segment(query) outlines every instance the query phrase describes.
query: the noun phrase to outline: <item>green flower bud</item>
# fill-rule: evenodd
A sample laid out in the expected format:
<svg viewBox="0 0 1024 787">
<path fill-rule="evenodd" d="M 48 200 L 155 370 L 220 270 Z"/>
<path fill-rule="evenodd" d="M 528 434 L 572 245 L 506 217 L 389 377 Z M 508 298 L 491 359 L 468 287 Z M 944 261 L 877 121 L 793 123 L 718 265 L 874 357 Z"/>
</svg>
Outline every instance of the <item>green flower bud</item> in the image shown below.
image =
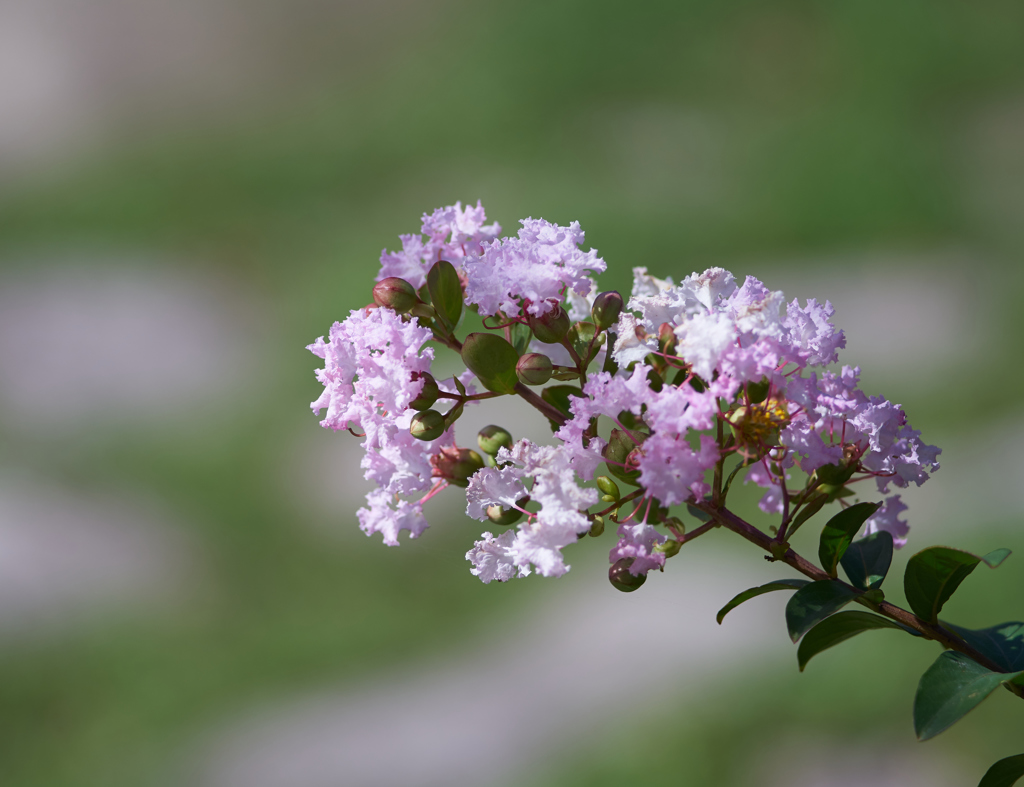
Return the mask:
<svg viewBox="0 0 1024 787">
<path fill-rule="evenodd" d="M 646 580 L 646 575 L 634 575 L 629 572 L 629 568 L 634 563 L 634 558 L 630 557 L 618 559 L 610 568 L 609 571 L 609 580 L 614 587 L 623 592 L 630 592 L 634 591 L 644 584 Z"/>
<path fill-rule="evenodd" d="M 599 515 L 595 515 L 590 529 L 588 534 L 592 537 L 598 537 L 602 535 L 605 529 L 605 523 L 603 517 Z"/>
<path fill-rule="evenodd" d="M 677 540 L 670 539 L 654 547 L 653 551 L 663 553 L 668 558 L 675 556 L 680 550 L 683 544 Z"/>
<path fill-rule="evenodd" d="M 596 480 L 597 487 L 603 494 L 611 497 L 612 501 L 620 499 L 620 491 L 616 483 L 609 476 L 599 476 Z"/>
<path fill-rule="evenodd" d="M 421 411 L 431 407 L 437 401 L 440 391 L 435 380 L 428 372 L 414 372 L 412 376 L 414 380 L 417 379 L 424 379 L 423 387 L 417 397 L 410 402 L 409 407 L 415 410 Z"/>
<path fill-rule="evenodd" d="M 488 507 L 486 511 L 487 517 L 493 524 L 505 526 L 515 524 L 522 516 L 522 512 L 516 509 L 505 509 L 501 506 L 496 504 Z"/>
<path fill-rule="evenodd" d="M 592 307 L 592 314 L 595 324 L 602 330 L 606 330 L 616 323 L 623 308 L 623 297 L 618 291 L 607 291 L 600 294 L 596 297 Z"/>
<path fill-rule="evenodd" d="M 501 446 L 511 450 L 513 443 L 513 439 L 510 433 L 502 427 L 495 425 L 488 425 L 479 431 L 477 439 L 480 450 L 486 454 L 492 456 L 496 456 Z"/>
<path fill-rule="evenodd" d="M 539 317 L 527 313 L 528 322 L 535 336 L 540 342 L 552 344 L 560 343 L 567 333 L 571 325 L 569 317 L 559 304 L 554 309 Z"/>
<path fill-rule="evenodd" d="M 389 308 L 401 314 L 411 310 L 418 300 L 415 290 L 409 282 L 397 277 L 388 277 L 377 283 L 373 289 L 373 300 L 379 306 Z"/>
<path fill-rule="evenodd" d="M 418 413 L 413 417 L 410 428 L 410 432 L 414 438 L 426 441 L 437 439 L 444 433 L 445 429 L 444 416 L 436 410 L 428 409 Z"/>
<path fill-rule="evenodd" d="M 677 342 L 677 338 L 673 329 L 672 325 L 666 322 L 660 325 L 658 335 L 659 349 L 664 353 L 671 355 L 675 354 Z"/>
<path fill-rule="evenodd" d="M 549 357 L 539 353 L 527 353 L 518 360 L 516 367 L 516 373 L 519 380 L 527 385 L 541 385 L 549 381 L 552 375 L 553 367 Z"/>
<path fill-rule="evenodd" d="M 468 486 L 469 477 L 484 467 L 483 458 L 474 450 L 447 446 L 440 449 L 439 453 L 431 457 L 430 461 L 433 468 L 433 476 L 446 479 L 452 484 L 464 488 Z"/>
</svg>

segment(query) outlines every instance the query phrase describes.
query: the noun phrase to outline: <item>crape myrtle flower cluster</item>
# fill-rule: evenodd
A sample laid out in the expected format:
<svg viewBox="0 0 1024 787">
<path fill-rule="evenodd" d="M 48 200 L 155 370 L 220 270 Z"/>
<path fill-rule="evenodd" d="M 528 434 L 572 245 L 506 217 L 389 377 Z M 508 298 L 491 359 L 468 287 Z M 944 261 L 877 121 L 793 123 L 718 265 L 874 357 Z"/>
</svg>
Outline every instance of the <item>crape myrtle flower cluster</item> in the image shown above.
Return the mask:
<svg viewBox="0 0 1024 787">
<path fill-rule="evenodd" d="M 384 251 L 371 305 L 354 311 L 308 348 L 326 362 L 316 375 L 325 388 L 312 407 L 327 428 L 349 431 L 363 439 L 365 477 L 377 485 L 358 514 L 361 529 L 397 546 L 402 529 L 417 538 L 427 527 L 424 504 L 450 485 L 466 489 L 467 515 L 489 525 L 467 554 L 472 573 L 486 583 L 535 573 L 555 577 L 570 570 L 562 551 L 585 535 L 597 537 L 613 524 L 616 540 L 610 551 L 612 583 L 631 591 L 699 531 L 686 532 L 686 519 L 710 520 L 701 508 L 722 503 L 736 477 L 765 489 L 759 506 L 791 533 L 828 502 L 845 508 L 858 496 L 879 503 L 863 523 L 863 533 L 889 532 L 897 547 L 905 543 L 908 527 L 898 489 L 921 484 L 938 468 L 938 449 L 922 442 L 900 406 L 858 389 L 859 368 L 835 365 L 846 338 L 833 325 L 830 303 L 789 301 L 750 275 L 741 283 L 721 267 L 691 274 L 677 284 L 636 267 L 629 301 L 616 292 L 600 292 L 593 277 L 607 267 L 594 250 L 584 250 L 584 233 L 576 222 L 564 227 L 539 219 L 524 219 L 516 237 L 499 237 L 500 225 L 486 223 L 484 208 L 455 204 L 422 216 L 421 234 L 401 235 L 402 251 Z M 542 447 L 490 426 L 468 448 L 456 442 L 456 424 L 466 406 L 500 395 L 521 395 L 551 422 L 556 443 Z M 436 348 L 456 351 L 468 369 L 458 377 L 438 381 L 431 372 Z M 483 329 L 459 338 L 462 322 L 481 317 Z M 723 480 L 726 462 L 735 465 Z"/>
<path fill-rule="evenodd" d="M 465 554 L 472 574 L 487 584 L 535 574 L 558 577 L 570 569 L 563 551 L 581 538 L 609 535 L 610 584 L 626 593 L 637 589 L 690 541 L 720 528 L 740 536 L 803 577 L 785 578 L 743 591 L 719 610 L 718 623 L 737 605 L 770 591 L 791 591 L 785 618 L 802 670 L 812 657 L 864 631 L 889 627 L 938 643 L 945 649 L 920 679 L 914 705 L 914 729 L 922 741 L 944 731 L 1000 686 L 1024 698 L 1024 621 L 974 631 L 939 619 L 941 608 L 976 566 L 999 566 L 1010 552 L 1001 548 L 981 556 L 946 546 L 924 548 L 907 561 L 903 587 L 909 610 L 887 602 L 882 585 L 909 531 L 900 490 L 924 483 L 938 468 L 938 449 L 923 442 L 899 405 L 859 389 L 859 368 L 838 364 L 845 341 L 829 302 L 789 300 L 750 275 L 741 282 L 717 266 L 675 281 L 634 268 L 631 296 L 599 289 L 594 278 L 607 266 L 586 244 L 581 227 L 525 218 L 515 237 L 501 237 L 498 224 L 487 224 L 483 207 L 457 204 L 423 215 L 420 234 L 402 235 L 400 252 L 384 251 L 370 305 L 353 311 L 307 348 L 325 362 L 316 374 L 324 389 L 312 406 L 325 428 L 348 431 L 362 440 L 365 477 L 376 485 L 358 514 L 361 529 L 397 546 L 401 530 L 416 539 L 428 526 L 425 510 L 433 497 L 452 486 L 465 490 L 467 516 L 486 528 Z M 539 445 L 492 424 L 471 438 L 455 432 L 466 407 L 499 396 L 519 396 L 551 425 L 553 444 Z M 729 509 L 729 496 L 737 479 L 761 489 L 759 507 L 772 524 L 762 531 Z M 817 565 L 791 548 L 793 536 L 823 510 L 831 513 L 820 532 Z M 1024 753 L 995 763 L 979 787 L 1005 787 L 1024 775 Z M 444 380 L 434 376 L 436 352 L 456 353 L 466 371 Z M 868 611 L 844 611 L 853 602 Z"/>
</svg>

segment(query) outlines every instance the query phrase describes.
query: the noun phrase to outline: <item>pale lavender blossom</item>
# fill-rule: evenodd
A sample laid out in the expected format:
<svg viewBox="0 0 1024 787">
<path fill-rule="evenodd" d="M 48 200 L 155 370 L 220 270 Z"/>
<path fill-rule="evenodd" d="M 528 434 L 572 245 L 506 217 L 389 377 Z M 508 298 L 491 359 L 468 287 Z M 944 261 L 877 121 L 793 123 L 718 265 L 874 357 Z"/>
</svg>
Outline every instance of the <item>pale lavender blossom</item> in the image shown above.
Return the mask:
<svg viewBox="0 0 1024 787">
<path fill-rule="evenodd" d="M 517 314 L 525 302 L 529 301 L 526 311 L 536 316 L 547 313 L 563 300 L 568 289 L 585 298 L 596 287 L 590 274 L 604 272 L 606 265 L 593 249 L 584 253 L 579 247 L 584 241 L 584 233 L 576 221 L 565 228 L 540 219 L 524 219 L 517 237 L 495 241 L 486 246 L 480 256 L 465 261 L 467 303 L 477 305 L 481 315 L 494 315 L 500 310 L 508 314 Z"/>
<path fill-rule="evenodd" d="M 472 563 L 471 574 L 480 578 L 483 583 L 487 584 L 494 580 L 505 582 L 516 576 L 525 577 L 531 573 L 529 567 L 516 564 L 517 552 L 514 544 L 516 537 L 514 530 L 508 530 L 495 538 L 490 532 L 484 532 L 480 540 L 475 542 L 473 548 L 466 553 L 466 559 Z"/>
<path fill-rule="evenodd" d="M 622 558 L 634 558 L 628 572 L 634 575 L 647 574 L 650 570 L 663 568 L 666 559 L 664 553 L 655 551 L 656 547 L 667 540 L 667 536 L 659 532 L 655 527 L 644 522 L 635 523 L 628 522 L 620 525 L 618 531 L 620 539 L 610 552 L 609 561 L 613 563 Z"/>
</svg>

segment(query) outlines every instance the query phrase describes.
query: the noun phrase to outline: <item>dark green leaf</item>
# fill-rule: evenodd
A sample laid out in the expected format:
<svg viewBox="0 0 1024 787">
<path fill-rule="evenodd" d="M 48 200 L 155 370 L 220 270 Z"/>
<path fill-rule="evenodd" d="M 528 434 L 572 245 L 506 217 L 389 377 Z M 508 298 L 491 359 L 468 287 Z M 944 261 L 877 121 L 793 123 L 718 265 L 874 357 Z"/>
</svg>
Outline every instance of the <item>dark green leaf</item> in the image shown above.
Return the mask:
<svg viewBox="0 0 1024 787">
<path fill-rule="evenodd" d="M 502 394 L 512 394 L 518 380 L 515 367 L 519 357 L 513 346 L 500 336 L 490 333 L 471 333 L 464 341 L 461 354 L 464 363 L 477 377 L 483 386 L 490 391 Z"/>
<path fill-rule="evenodd" d="M 919 637 L 918 633 L 891 620 L 868 612 L 858 611 L 843 611 L 826 618 L 811 629 L 801 641 L 798 651 L 799 669 L 803 671 L 807 663 L 813 656 L 846 640 L 864 631 L 883 628 L 891 628 L 907 631 Z"/>
<path fill-rule="evenodd" d="M 595 326 L 592 322 L 582 321 L 574 324 L 569 331 L 567 335 L 568 340 L 573 347 L 579 357 L 586 363 L 588 360 L 588 351 L 597 331 Z"/>
<path fill-rule="evenodd" d="M 810 580 L 798 579 L 782 579 L 749 589 L 737 595 L 724 606 L 717 614 L 717 622 L 721 624 L 726 614 L 733 609 L 751 598 L 770 592 L 779 590 L 798 589 L 810 584 Z"/>
<path fill-rule="evenodd" d="M 972 630 L 946 623 L 941 624 L 946 628 L 951 630 L 982 654 L 1008 672 L 1024 671 L 1024 622 L 1009 622 L 980 630 Z"/>
<path fill-rule="evenodd" d="M 824 527 L 820 538 L 819 557 L 822 566 L 830 576 L 837 577 L 837 565 L 863 524 L 880 506 L 875 503 L 859 503 L 841 511 L 830 519 Z"/>
<path fill-rule="evenodd" d="M 858 594 L 855 590 L 836 580 L 813 581 L 799 590 L 790 599 L 786 608 L 786 620 L 791 639 L 795 642 L 815 625 L 850 602 Z"/>
<path fill-rule="evenodd" d="M 1024 753 L 1002 759 L 993 764 L 986 773 L 978 787 L 1012 787 L 1024 774 Z"/>
<path fill-rule="evenodd" d="M 963 581 L 981 561 L 992 567 L 996 567 L 1011 553 L 1007 549 L 998 549 L 981 558 L 965 551 L 946 547 L 930 547 L 910 557 L 904 576 L 904 589 L 908 602 L 915 614 L 931 622 L 936 622 L 942 607 Z"/>
<path fill-rule="evenodd" d="M 856 464 L 846 466 L 835 464 L 820 466 L 815 472 L 817 479 L 823 484 L 840 486 L 846 483 L 852 476 L 856 469 Z"/>
<path fill-rule="evenodd" d="M 572 418 L 570 403 L 572 397 L 583 397 L 583 392 L 579 387 L 568 385 L 554 385 L 543 389 L 541 392 L 541 397 L 544 401 L 553 406 L 567 417 Z M 553 431 L 559 426 L 550 421 Z"/>
<path fill-rule="evenodd" d="M 619 429 L 612 429 L 608 442 L 602 450 L 602 455 L 605 459 L 608 471 L 618 479 L 635 486 L 640 486 L 638 481 L 640 474 L 639 470 L 626 470 L 628 456 L 637 448 L 637 443 L 630 432 Z"/>
<path fill-rule="evenodd" d="M 713 518 L 709 514 L 687 503 L 687 509 L 690 515 L 702 522 L 709 522 Z"/>
<path fill-rule="evenodd" d="M 894 544 L 892 534 L 886 531 L 879 531 L 852 543 L 842 557 L 840 562 L 851 583 L 856 587 L 866 590 L 878 588 L 886 576 L 892 561 Z"/>
<path fill-rule="evenodd" d="M 951 726 L 990 695 L 1002 682 L 1011 680 L 1020 673 L 998 673 L 989 671 L 966 656 L 954 651 L 946 651 L 940 655 L 922 676 L 916 693 L 913 712 L 915 731 L 919 740 L 928 740 Z"/>
<path fill-rule="evenodd" d="M 463 302 L 463 294 L 461 284 L 457 272 L 450 262 L 442 260 L 433 265 L 427 273 L 427 286 L 433 307 L 442 321 L 452 330 L 457 325 L 462 312 Z"/>
<path fill-rule="evenodd" d="M 810 500 L 802 510 L 797 514 L 790 526 L 788 531 L 790 536 L 796 532 L 799 527 L 820 511 L 820 510 L 828 500 L 827 495 L 818 495 Z"/>
</svg>

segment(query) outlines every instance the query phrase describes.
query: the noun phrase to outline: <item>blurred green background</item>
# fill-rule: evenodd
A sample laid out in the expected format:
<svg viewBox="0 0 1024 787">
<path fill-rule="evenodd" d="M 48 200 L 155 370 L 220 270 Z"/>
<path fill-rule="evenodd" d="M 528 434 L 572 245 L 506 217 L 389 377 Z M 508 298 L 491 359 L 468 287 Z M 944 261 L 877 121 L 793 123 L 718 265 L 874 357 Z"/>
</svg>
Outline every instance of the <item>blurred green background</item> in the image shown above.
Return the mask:
<svg viewBox="0 0 1024 787">
<path fill-rule="evenodd" d="M 884 632 L 856 639 L 798 671 L 777 598 L 758 599 L 719 629 L 707 619 L 734 591 L 776 575 L 755 552 L 716 532 L 683 553 L 638 593 L 619 597 L 603 580 L 608 542 L 580 544 L 567 577 L 482 587 L 461 557 L 481 529 L 446 503 L 422 538 L 391 550 L 357 532 L 354 511 L 364 490 L 351 437 L 321 431 L 306 407 L 319 390 L 305 346 L 368 297 L 379 254 L 437 206 L 480 199 L 509 234 L 525 215 L 581 224 L 611 269 L 601 285 L 627 289 L 632 265 L 675 277 L 716 264 L 802 296 L 833 300 L 850 341 L 843 362 L 863 365 L 865 389 L 901 402 L 927 441 L 944 446 L 943 471 L 911 501 L 911 545 L 898 556 L 889 596 L 901 599 L 898 579 L 909 552 L 940 541 L 982 552 L 1004 545 L 1018 552 L 998 571 L 978 570 L 946 610 L 953 621 L 978 628 L 1024 616 L 1021 441 L 1024 232 L 1024 7 L 1018 2 L 469 3 L 460 1 L 139 3 L 99 0 L 87 10 L 61 0 L 14 1 L 0 13 L 0 326 L 0 575 L 0 719 L 0 780 L 19 787 L 90 785 L 623 784 L 749 785 L 974 784 L 994 759 L 1024 751 L 1024 705 L 1003 691 L 934 742 L 916 744 L 909 715 L 917 679 L 938 651 Z M 475 702 L 446 704 L 451 669 L 473 678 Z M 545 671 L 560 659 L 558 627 L 574 632 L 563 671 Z M 615 609 L 619 628 L 603 628 L 603 608 Z"/>
</svg>

